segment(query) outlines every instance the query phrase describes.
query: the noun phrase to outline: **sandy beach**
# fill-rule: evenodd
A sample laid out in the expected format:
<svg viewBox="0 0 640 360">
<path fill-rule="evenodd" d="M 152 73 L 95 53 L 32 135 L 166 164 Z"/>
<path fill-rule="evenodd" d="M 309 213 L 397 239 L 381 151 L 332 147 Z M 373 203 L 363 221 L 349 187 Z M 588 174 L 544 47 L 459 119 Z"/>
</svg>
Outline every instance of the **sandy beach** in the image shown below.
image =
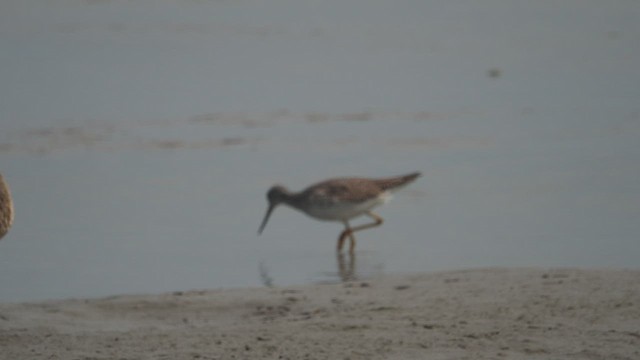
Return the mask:
<svg viewBox="0 0 640 360">
<path fill-rule="evenodd" d="M 0 358 L 5 359 L 501 359 L 640 359 L 640 270 L 544 269 L 480 269 L 385 277 L 331 285 L 311 285 L 276 288 L 225 289 L 179 292 L 155 295 L 126 295 L 95 299 L 75 299 L 34 303 L 0 304 Z"/>
</svg>

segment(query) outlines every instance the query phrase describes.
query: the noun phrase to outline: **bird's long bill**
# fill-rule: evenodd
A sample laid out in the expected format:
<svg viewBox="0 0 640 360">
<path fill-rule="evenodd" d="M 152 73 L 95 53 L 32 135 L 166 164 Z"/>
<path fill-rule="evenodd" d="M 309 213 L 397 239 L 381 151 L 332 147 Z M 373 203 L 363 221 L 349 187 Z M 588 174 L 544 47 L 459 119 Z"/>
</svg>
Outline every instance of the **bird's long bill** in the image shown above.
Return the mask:
<svg viewBox="0 0 640 360">
<path fill-rule="evenodd" d="M 269 204 L 269 206 L 262 222 L 258 231 L 259 236 L 260 235 L 265 227 L 275 207 L 275 204 Z"/>
</svg>

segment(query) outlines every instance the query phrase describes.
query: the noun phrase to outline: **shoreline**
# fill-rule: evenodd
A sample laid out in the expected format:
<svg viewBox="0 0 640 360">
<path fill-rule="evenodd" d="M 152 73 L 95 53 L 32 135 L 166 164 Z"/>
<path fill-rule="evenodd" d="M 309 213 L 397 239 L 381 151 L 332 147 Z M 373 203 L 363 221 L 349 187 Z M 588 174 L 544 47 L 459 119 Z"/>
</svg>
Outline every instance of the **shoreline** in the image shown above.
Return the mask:
<svg viewBox="0 0 640 360">
<path fill-rule="evenodd" d="M 392 275 L 347 283 L 261 288 L 198 290 L 146 295 L 122 295 L 93 299 L 76 299 L 18 303 L 0 303 L 0 358 L 13 359 L 230 359 L 389 359 L 484 359 L 507 358 L 640 359 L 640 270 L 552 268 L 483 268 L 418 274 Z"/>
</svg>

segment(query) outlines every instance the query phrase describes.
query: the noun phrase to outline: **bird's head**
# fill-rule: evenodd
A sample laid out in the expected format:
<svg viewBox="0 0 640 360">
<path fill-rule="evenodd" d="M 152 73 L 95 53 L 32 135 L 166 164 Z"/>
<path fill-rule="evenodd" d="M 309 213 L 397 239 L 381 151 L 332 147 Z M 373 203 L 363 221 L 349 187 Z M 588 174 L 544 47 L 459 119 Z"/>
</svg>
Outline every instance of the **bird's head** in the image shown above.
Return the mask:
<svg viewBox="0 0 640 360">
<path fill-rule="evenodd" d="M 270 217 L 273 210 L 280 204 L 285 201 L 289 194 L 288 190 L 284 187 L 280 185 L 276 185 L 271 187 L 267 193 L 268 206 L 267 211 L 264 217 L 258 232 L 258 234 L 261 234 L 265 227 Z"/>
</svg>

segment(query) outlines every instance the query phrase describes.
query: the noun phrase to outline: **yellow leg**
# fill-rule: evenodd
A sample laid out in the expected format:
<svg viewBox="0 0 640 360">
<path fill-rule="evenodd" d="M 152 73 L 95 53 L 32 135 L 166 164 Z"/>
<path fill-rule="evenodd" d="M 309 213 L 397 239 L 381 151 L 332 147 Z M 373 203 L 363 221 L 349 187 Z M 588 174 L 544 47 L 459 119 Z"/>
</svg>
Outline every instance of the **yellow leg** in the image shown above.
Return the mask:
<svg viewBox="0 0 640 360">
<path fill-rule="evenodd" d="M 352 228 L 349 225 L 347 221 L 344 221 L 345 226 L 345 230 L 341 233 L 338 239 L 337 249 L 339 253 L 342 249 L 345 240 L 347 236 L 350 238 L 350 253 L 353 254 L 355 249 L 355 245 L 356 243 L 353 234 L 358 231 L 363 230 L 368 228 L 380 226 L 384 222 L 383 218 L 375 214 L 370 211 L 364 213 L 371 218 L 374 219 L 374 223 L 365 224 Z"/>
<path fill-rule="evenodd" d="M 353 248 L 355 245 L 355 239 L 352 233 L 353 232 L 348 222 L 344 220 L 345 229 L 346 230 L 342 231 L 338 239 L 337 247 L 337 251 L 340 252 L 342 251 L 342 248 L 347 237 L 349 237 L 351 243 L 350 244 L 350 248 Z"/>
<path fill-rule="evenodd" d="M 355 269 L 355 253 L 350 253 L 346 259 L 344 254 L 340 252 L 336 252 L 337 257 L 338 273 L 342 281 L 345 282 L 351 281 L 357 279 L 357 275 Z"/>
</svg>

